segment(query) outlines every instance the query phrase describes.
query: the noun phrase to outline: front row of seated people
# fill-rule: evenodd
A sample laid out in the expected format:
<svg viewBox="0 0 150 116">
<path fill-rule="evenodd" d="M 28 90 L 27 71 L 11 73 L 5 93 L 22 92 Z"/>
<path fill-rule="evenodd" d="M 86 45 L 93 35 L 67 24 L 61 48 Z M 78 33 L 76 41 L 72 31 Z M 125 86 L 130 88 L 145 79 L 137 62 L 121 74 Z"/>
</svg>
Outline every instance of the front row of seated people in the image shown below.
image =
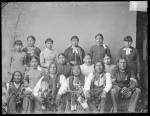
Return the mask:
<svg viewBox="0 0 150 116">
<path fill-rule="evenodd" d="M 127 60 L 124 58 L 120 58 L 115 66 L 110 63 L 110 56 L 105 54 L 104 61 L 99 61 L 92 65 L 91 62 L 91 58 L 90 54 L 86 54 L 84 58 L 84 64 L 79 66 L 80 65 L 69 66 L 65 61 L 65 56 L 63 53 L 58 56 L 58 63 L 51 63 L 48 69 L 48 73 L 42 73 L 42 71 L 38 69 L 38 60 L 36 57 L 32 57 L 30 64 L 31 66 L 29 70 L 23 75 L 20 71 L 15 71 L 12 76 L 12 78 L 10 82 L 3 85 L 3 104 L 7 104 L 7 109 L 3 108 L 4 111 L 7 110 L 7 113 L 33 113 L 56 112 L 99 112 L 104 113 L 106 105 L 107 97 L 108 93 L 110 93 L 113 104 L 113 112 L 118 112 L 118 103 L 119 99 L 129 99 L 129 103 L 128 112 L 135 112 L 136 108 L 137 102 L 139 98 L 141 91 L 138 87 L 137 79 L 134 74 L 128 68 Z M 63 69 L 61 65 L 66 66 Z M 71 76 L 67 77 L 70 72 Z"/>
</svg>

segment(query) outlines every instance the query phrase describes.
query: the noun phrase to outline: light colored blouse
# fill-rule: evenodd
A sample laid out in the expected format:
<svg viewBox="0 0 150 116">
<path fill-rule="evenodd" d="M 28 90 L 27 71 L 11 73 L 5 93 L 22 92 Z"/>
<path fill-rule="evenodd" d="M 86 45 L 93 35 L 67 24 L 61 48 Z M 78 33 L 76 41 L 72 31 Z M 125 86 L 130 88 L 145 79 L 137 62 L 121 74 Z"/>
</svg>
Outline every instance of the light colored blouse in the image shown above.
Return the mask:
<svg viewBox="0 0 150 116">
<path fill-rule="evenodd" d="M 57 52 L 54 50 L 53 49 L 51 50 L 47 48 L 41 52 L 40 55 L 40 63 L 42 67 L 47 68 L 48 68 L 50 63 L 55 62 L 57 57 Z"/>
<path fill-rule="evenodd" d="M 26 53 L 24 52 L 17 52 L 13 51 L 10 56 L 10 73 L 14 73 L 16 71 L 20 71 L 22 73 L 26 72 L 25 71 L 25 66 L 23 66 L 27 63 L 25 62 L 26 58 Z"/>
<path fill-rule="evenodd" d="M 85 82 L 87 78 L 90 73 L 94 72 L 94 64 L 93 64 L 89 66 L 85 64 L 82 64 L 81 66 L 80 64 L 81 72 L 85 77 Z"/>
<path fill-rule="evenodd" d="M 105 71 L 110 73 L 111 75 L 112 73 L 112 72 L 116 66 L 117 65 L 112 64 L 110 65 L 106 65 L 105 63 Z"/>
<path fill-rule="evenodd" d="M 95 81 L 94 80 L 94 85 L 99 86 L 105 85 L 104 90 L 107 92 L 109 92 L 110 88 L 111 90 L 112 84 L 111 77 L 110 73 L 106 72 L 108 73 L 104 73 L 103 75 L 103 73 L 99 75 L 99 79 Z M 90 73 L 86 81 L 85 80 L 84 90 L 85 94 L 87 90 L 88 92 L 90 89 L 92 80 L 95 78 L 94 73 Z M 106 78 L 106 82 L 105 83 L 104 78 Z"/>
</svg>

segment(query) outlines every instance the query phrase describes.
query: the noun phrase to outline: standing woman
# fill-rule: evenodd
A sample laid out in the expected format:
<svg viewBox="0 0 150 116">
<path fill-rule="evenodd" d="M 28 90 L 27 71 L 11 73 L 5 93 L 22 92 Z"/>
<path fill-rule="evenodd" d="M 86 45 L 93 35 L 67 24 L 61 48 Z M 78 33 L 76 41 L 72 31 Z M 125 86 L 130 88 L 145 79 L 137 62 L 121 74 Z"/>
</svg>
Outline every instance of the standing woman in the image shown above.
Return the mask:
<svg viewBox="0 0 150 116">
<path fill-rule="evenodd" d="M 66 49 L 64 53 L 68 62 L 73 65 L 78 64 L 79 65 L 83 64 L 83 59 L 85 55 L 85 53 L 83 49 L 78 45 L 79 40 L 78 36 L 75 35 L 71 37 L 71 43 L 72 45 Z"/>
<path fill-rule="evenodd" d="M 140 62 L 139 55 L 137 49 L 131 46 L 132 42 L 133 42 L 132 37 L 128 35 L 128 37 L 127 35 L 124 39 L 124 47 L 121 48 L 119 52 L 119 58 L 126 58 L 127 60 L 128 66 L 130 69 L 130 70 L 134 72 L 138 79 L 139 81 L 140 79 Z"/>
<path fill-rule="evenodd" d="M 16 72 L 14 71 L 19 71 L 23 74 L 25 72 L 26 62 L 26 53 L 22 51 L 23 44 L 21 40 L 16 40 L 14 43 L 14 51 L 11 52 L 10 59 L 10 72 L 9 72 L 12 76 L 12 73 Z"/>
<path fill-rule="evenodd" d="M 26 61 L 28 68 L 30 65 L 30 61 L 32 56 L 33 56 L 39 57 L 41 51 L 40 48 L 39 48 L 35 46 L 36 38 L 32 35 L 31 35 L 27 37 L 27 47 L 23 48 L 23 50 L 27 55 Z"/>
<path fill-rule="evenodd" d="M 50 38 L 49 38 L 45 40 L 45 44 L 46 46 L 45 50 L 43 50 L 40 54 L 40 61 L 41 67 L 45 69 L 46 73 L 47 71 L 49 66 L 52 62 L 56 62 L 57 60 L 57 53 L 53 48 L 53 40 Z"/>
</svg>

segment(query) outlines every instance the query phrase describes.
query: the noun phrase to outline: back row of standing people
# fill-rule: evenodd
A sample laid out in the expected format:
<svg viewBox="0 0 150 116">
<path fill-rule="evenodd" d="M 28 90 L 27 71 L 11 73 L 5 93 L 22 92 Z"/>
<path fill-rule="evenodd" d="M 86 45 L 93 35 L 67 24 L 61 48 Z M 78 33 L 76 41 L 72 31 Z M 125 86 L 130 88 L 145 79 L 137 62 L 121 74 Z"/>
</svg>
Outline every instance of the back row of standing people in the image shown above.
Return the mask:
<svg viewBox="0 0 150 116">
<path fill-rule="evenodd" d="M 23 45 L 22 41 L 20 40 L 16 40 L 14 43 L 14 50 L 15 51 L 11 52 L 10 61 L 10 69 L 9 74 L 11 74 L 16 70 L 20 71 L 23 73 L 24 73 L 26 68 L 27 70 L 30 66 L 30 61 L 32 56 L 35 56 L 39 58 L 40 68 L 41 66 L 42 70 L 47 72 L 47 68 L 48 68 L 50 63 L 54 62 L 58 62 L 57 61 L 58 52 L 57 51 L 53 49 L 53 40 L 50 38 L 49 38 L 45 40 L 45 44 L 46 48 L 41 52 L 41 50 L 37 47 L 35 45 L 36 40 L 34 36 L 28 36 L 27 39 L 27 43 L 28 43 L 27 47 L 26 47 L 22 49 Z M 131 45 L 133 41 L 131 36 L 126 36 L 124 39 L 124 46 L 119 50 L 118 51 L 118 58 L 126 58 L 129 66 L 132 71 L 137 75 L 138 79 L 140 78 L 140 64 L 139 55 L 137 49 L 131 46 Z M 70 65 L 74 65 L 76 64 L 80 65 L 83 64 L 83 59 L 85 55 L 85 52 L 83 48 L 78 45 L 79 44 L 79 40 L 78 36 L 72 36 L 71 39 L 71 46 L 67 48 L 64 52 L 65 56 L 66 56 L 66 60 Z M 98 61 L 102 61 L 105 55 L 106 54 L 111 57 L 111 55 L 110 48 L 104 43 L 104 39 L 103 35 L 99 33 L 95 36 L 95 40 L 96 44 L 91 47 L 89 53 L 91 54 L 92 58 L 92 63 L 94 63 Z"/>
</svg>

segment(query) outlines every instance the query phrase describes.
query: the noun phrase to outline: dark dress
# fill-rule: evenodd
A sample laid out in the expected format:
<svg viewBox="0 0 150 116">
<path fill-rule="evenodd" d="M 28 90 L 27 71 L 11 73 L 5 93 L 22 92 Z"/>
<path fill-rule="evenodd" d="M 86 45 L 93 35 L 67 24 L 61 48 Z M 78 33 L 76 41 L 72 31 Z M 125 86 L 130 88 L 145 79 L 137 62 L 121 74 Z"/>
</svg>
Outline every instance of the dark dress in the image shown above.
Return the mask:
<svg viewBox="0 0 150 116">
<path fill-rule="evenodd" d="M 83 49 L 79 46 L 77 46 L 78 50 L 78 53 L 74 53 L 76 52 L 73 53 L 73 50 L 72 46 L 71 46 L 67 48 L 64 53 L 66 57 L 67 62 L 71 63 L 69 62 L 72 61 L 76 61 L 76 63 L 80 65 L 83 64 L 83 59 L 85 55 L 85 53 Z"/>
<path fill-rule="evenodd" d="M 67 78 L 70 76 L 71 72 L 71 68 L 70 64 L 65 63 L 65 64 L 62 65 L 62 64 L 57 63 L 57 69 L 58 67 L 57 71 L 58 69 L 58 74 L 61 75 L 62 74 Z"/>
<path fill-rule="evenodd" d="M 30 66 L 30 61 L 32 56 L 37 56 L 39 58 L 41 50 L 40 49 L 40 48 L 33 46 L 35 47 L 26 47 L 22 49 L 24 50 L 21 50 L 27 54 L 26 59 L 27 66 Z"/>
</svg>

